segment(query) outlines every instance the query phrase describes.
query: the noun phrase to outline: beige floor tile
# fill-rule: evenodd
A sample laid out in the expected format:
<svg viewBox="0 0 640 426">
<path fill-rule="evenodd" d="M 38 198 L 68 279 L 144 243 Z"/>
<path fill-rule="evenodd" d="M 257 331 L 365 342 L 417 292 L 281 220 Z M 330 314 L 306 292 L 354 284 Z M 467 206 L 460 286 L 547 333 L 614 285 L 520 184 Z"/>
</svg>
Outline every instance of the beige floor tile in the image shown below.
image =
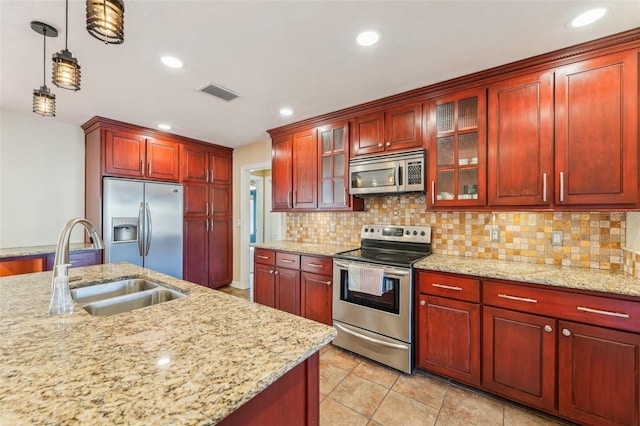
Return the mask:
<svg viewBox="0 0 640 426">
<path fill-rule="evenodd" d="M 562 422 L 553 420 L 539 416 L 533 413 L 511 405 L 509 404 L 505 404 L 504 413 L 504 426 L 553 426 L 567 424 Z"/>
<path fill-rule="evenodd" d="M 442 412 L 440 412 L 436 422 L 436 426 L 474 426 L 473 424 Z"/>
<path fill-rule="evenodd" d="M 505 405 L 501 402 L 483 395 L 455 386 L 450 386 L 446 395 L 441 409 L 443 413 L 471 423 L 477 426 L 483 426 L 502 425 L 504 416 L 503 411 Z"/>
<path fill-rule="evenodd" d="M 320 359 L 320 392 L 326 395 L 330 393 L 350 372 L 330 364 Z"/>
<path fill-rule="evenodd" d="M 406 396 L 417 400 L 430 406 L 440 409 L 450 384 L 445 381 L 430 377 L 416 372 L 411 376 L 407 376 L 403 375 L 399 377 L 392 389 Z"/>
<path fill-rule="evenodd" d="M 424 426 L 434 426 L 439 410 L 396 392 L 390 391 L 380 406 L 375 413 L 372 419 L 384 426 L 413 426 L 417 425 Z"/>
<path fill-rule="evenodd" d="M 319 392 L 319 401 L 321 402 L 325 399 L 327 395 L 321 392 Z"/>
<path fill-rule="evenodd" d="M 348 407 L 365 416 L 370 418 L 383 400 L 389 390 L 382 386 L 362 378 L 353 374 L 349 374 L 343 381 L 338 384 L 332 392 L 328 395 L 328 399 L 332 399 Z"/>
<path fill-rule="evenodd" d="M 383 366 L 374 362 L 367 360 L 363 360 L 353 369 L 353 373 L 359 376 L 372 381 L 388 388 L 392 387 L 400 375 L 400 373 L 395 370 Z"/>
<path fill-rule="evenodd" d="M 350 371 L 361 362 L 360 358 L 352 354 L 335 347 L 333 347 L 332 350 L 327 351 L 321 354 L 321 359 L 333 365 L 343 369 Z"/>
<path fill-rule="evenodd" d="M 368 424 L 367 422 L 367 426 L 381 426 L 383 425 L 379 425 L 381 424 L 374 421 L 375 420 L 370 420 Z"/>
<path fill-rule="evenodd" d="M 369 419 L 338 403 L 330 398 L 326 398 L 320 405 L 320 426 L 357 426 L 361 425 L 363 426 L 367 425 Z"/>
</svg>

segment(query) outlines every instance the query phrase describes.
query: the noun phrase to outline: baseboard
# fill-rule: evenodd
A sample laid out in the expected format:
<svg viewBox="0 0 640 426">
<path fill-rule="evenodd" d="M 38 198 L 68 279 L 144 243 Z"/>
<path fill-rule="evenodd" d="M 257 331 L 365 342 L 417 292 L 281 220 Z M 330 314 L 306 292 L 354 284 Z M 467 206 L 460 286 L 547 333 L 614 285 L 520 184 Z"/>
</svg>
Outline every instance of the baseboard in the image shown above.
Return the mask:
<svg viewBox="0 0 640 426">
<path fill-rule="evenodd" d="M 245 290 L 250 288 L 248 284 L 243 284 L 239 282 L 235 281 L 232 281 L 229 285 L 234 288 Z"/>
</svg>

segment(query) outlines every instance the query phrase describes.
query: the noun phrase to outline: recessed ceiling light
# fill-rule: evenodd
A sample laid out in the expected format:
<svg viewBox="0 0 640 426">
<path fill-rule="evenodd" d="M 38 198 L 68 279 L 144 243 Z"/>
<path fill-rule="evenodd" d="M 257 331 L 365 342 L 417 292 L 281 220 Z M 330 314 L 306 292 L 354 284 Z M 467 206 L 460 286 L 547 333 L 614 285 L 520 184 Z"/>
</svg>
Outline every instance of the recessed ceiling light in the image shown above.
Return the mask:
<svg viewBox="0 0 640 426">
<path fill-rule="evenodd" d="M 172 127 L 168 124 L 158 124 L 158 128 L 159 128 L 163 130 L 170 130 L 171 128 Z"/>
<path fill-rule="evenodd" d="M 279 111 L 281 115 L 286 116 L 291 116 L 293 114 L 293 110 L 289 108 L 283 108 Z"/>
<path fill-rule="evenodd" d="M 171 68 L 182 68 L 183 64 L 181 60 L 177 58 L 169 56 L 162 56 L 161 59 L 162 63 Z"/>
<path fill-rule="evenodd" d="M 568 27 L 571 28 L 577 28 L 585 26 L 595 22 L 603 17 L 607 12 L 608 8 L 604 6 L 594 8 L 582 13 L 570 21 L 569 20 Z"/>
<path fill-rule="evenodd" d="M 363 46 L 370 46 L 378 42 L 380 36 L 378 32 L 372 30 L 368 30 L 368 31 L 361 32 L 357 37 L 357 43 Z"/>
</svg>

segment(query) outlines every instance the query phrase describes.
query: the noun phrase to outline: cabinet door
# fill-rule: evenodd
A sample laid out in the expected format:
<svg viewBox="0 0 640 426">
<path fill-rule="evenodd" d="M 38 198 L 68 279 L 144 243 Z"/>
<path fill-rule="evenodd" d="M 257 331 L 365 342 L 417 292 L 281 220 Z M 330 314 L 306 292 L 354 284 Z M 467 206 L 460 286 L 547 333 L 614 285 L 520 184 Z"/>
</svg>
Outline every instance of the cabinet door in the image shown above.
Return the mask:
<svg viewBox="0 0 640 426">
<path fill-rule="evenodd" d="M 318 160 L 317 149 L 317 134 L 315 129 L 300 132 L 293 135 L 292 147 L 293 153 L 293 207 L 300 209 L 315 209 L 317 206 L 317 187 L 318 179 L 317 166 Z"/>
<path fill-rule="evenodd" d="M 208 284 L 208 263 L 207 259 L 208 247 L 208 219 L 204 217 L 185 217 L 184 222 L 184 238 L 183 278 L 184 280 L 207 286 Z"/>
<path fill-rule="evenodd" d="M 188 215 L 205 216 L 210 214 L 210 208 L 208 204 L 208 189 L 209 185 L 203 184 L 190 183 L 188 184 L 184 184 L 184 214 Z"/>
<path fill-rule="evenodd" d="M 489 205 L 511 206 L 540 205 L 549 205 L 552 199 L 553 104 L 553 72 L 544 72 L 511 79 L 491 85 L 488 89 L 488 193 Z"/>
<path fill-rule="evenodd" d="M 214 216 L 231 216 L 231 187 L 228 185 L 209 185 L 209 192 L 210 214 Z"/>
<path fill-rule="evenodd" d="M 302 272 L 301 277 L 301 316 L 332 326 L 332 277 L 330 276 Z"/>
<path fill-rule="evenodd" d="M 220 184 L 230 184 L 232 180 L 232 158 L 230 153 L 216 150 L 213 150 L 210 155 L 211 175 L 210 182 Z"/>
<path fill-rule="evenodd" d="M 385 111 L 385 150 L 389 151 L 394 150 L 403 150 L 422 147 L 422 103 L 418 102 L 396 107 Z"/>
<path fill-rule="evenodd" d="M 265 265 L 254 261 L 254 302 L 275 308 L 276 305 L 275 300 L 275 282 L 274 267 L 271 265 Z"/>
<path fill-rule="evenodd" d="M 640 424 L 640 371 L 640 335 L 581 324 L 559 321 L 558 371 L 559 413 L 581 424 L 636 425 Z"/>
<path fill-rule="evenodd" d="M 209 182 L 209 151 L 204 147 L 197 145 L 183 144 L 181 152 L 181 177 L 182 181 L 186 182 L 205 183 Z"/>
<path fill-rule="evenodd" d="M 351 146 L 351 155 L 354 156 L 370 154 L 381 152 L 385 150 L 384 143 L 384 112 L 377 112 L 356 118 L 355 123 L 354 137 Z"/>
<path fill-rule="evenodd" d="M 287 210 L 292 208 L 292 173 L 293 169 L 292 160 L 292 143 L 291 136 L 289 135 L 272 140 L 272 207 L 274 211 L 278 211 Z"/>
<path fill-rule="evenodd" d="M 214 218 L 210 218 L 209 235 L 208 271 L 209 279 L 209 287 L 217 288 L 230 283 L 232 279 L 232 267 L 231 258 L 232 248 L 231 225 L 231 219 L 227 218 Z"/>
<path fill-rule="evenodd" d="M 555 368 L 556 346 L 555 319 L 485 306 L 483 310 L 483 374 L 482 383 L 485 388 L 509 398 L 541 409 L 554 410 L 556 374 Z"/>
<path fill-rule="evenodd" d="M 146 158 L 147 164 L 146 177 L 166 181 L 178 181 L 179 177 L 179 144 L 171 141 L 154 138 L 148 138 L 146 148 Z"/>
<path fill-rule="evenodd" d="M 276 308 L 296 315 L 300 315 L 300 271 L 282 268 L 277 268 L 275 272 L 275 280 Z"/>
<path fill-rule="evenodd" d="M 348 207 L 349 201 L 347 180 L 348 172 L 348 162 L 349 128 L 347 121 L 321 127 L 318 130 L 319 172 L 318 193 L 318 206 L 321 208 L 343 208 Z"/>
<path fill-rule="evenodd" d="M 107 175 L 142 178 L 144 176 L 145 164 L 145 137 L 141 135 L 133 133 L 113 130 L 105 130 L 104 136 L 105 146 L 105 172 Z"/>
<path fill-rule="evenodd" d="M 575 204 L 595 204 L 599 205 L 618 204 L 637 205 L 638 186 L 638 54 L 635 50 L 608 55 L 562 67 L 556 73 L 556 166 L 557 177 L 555 202 L 560 205 Z"/>
<path fill-rule="evenodd" d="M 417 356 L 416 363 L 418 367 L 444 375 L 476 386 L 480 386 L 480 305 L 472 303 L 419 294 L 418 305 Z"/>
<path fill-rule="evenodd" d="M 473 206 L 484 205 L 486 201 L 486 155 L 486 104 L 485 88 L 470 90 L 431 100 L 429 106 L 431 116 L 429 120 L 430 138 L 430 166 L 428 170 L 431 182 L 429 204 L 434 207 L 445 206 Z"/>
</svg>

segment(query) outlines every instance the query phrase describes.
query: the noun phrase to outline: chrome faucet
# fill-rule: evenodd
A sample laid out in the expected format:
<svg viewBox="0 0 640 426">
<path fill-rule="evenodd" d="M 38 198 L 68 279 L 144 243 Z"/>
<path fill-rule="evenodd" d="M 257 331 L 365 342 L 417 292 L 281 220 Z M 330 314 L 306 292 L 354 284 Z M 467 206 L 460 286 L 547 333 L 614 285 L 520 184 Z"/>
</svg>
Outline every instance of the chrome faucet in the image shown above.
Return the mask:
<svg viewBox="0 0 640 426">
<path fill-rule="evenodd" d="M 52 281 L 53 284 L 58 273 L 57 265 L 69 264 L 69 248 L 71 231 L 76 224 L 81 224 L 89 234 L 92 241 L 92 244 L 95 249 L 104 249 L 104 245 L 94 225 L 86 219 L 82 218 L 77 218 L 69 220 L 62 230 L 59 236 L 56 248 Z"/>
</svg>

